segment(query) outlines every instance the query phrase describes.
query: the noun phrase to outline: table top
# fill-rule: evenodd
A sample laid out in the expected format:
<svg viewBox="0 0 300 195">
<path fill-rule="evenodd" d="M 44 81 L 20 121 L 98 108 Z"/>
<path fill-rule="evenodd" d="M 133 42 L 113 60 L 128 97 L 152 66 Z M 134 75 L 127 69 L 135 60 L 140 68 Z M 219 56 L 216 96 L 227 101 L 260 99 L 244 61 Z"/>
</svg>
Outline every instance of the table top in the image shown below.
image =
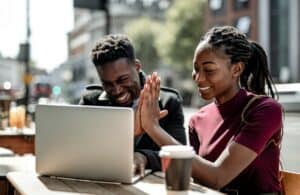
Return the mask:
<svg viewBox="0 0 300 195">
<path fill-rule="evenodd" d="M 63 195 L 68 194 L 77 195 L 81 194 L 92 195 L 101 194 L 108 195 L 112 194 L 133 195 L 143 195 L 172 194 L 199 195 L 203 194 L 208 195 L 217 195 L 222 193 L 218 192 L 202 186 L 195 184 L 191 184 L 191 189 L 187 192 L 176 193 L 172 192 L 167 192 L 165 186 L 163 178 L 159 177 L 154 174 L 150 174 L 143 179 L 136 183 L 131 185 L 104 183 L 92 181 L 81 181 L 77 180 L 48 177 L 39 176 L 35 173 L 23 172 L 11 172 L 6 176 L 10 182 L 21 195 L 33 195 L 48 194 Z"/>
<path fill-rule="evenodd" d="M 24 155 L 26 156 L 4 157 L 0 158 L 0 174 L 7 177 L 9 181 L 21 195 L 37 195 L 44 194 L 63 195 L 68 194 L 77 195 L 81 194 L 92 195 L 101 194 L 108 195 L 112 194 L 131 195 L 155 195 L 159 194 L 162 195 L 166 194 L 171 195 L 178 195 L 178 193 L 171 193 L 166 191 L 164 180 L 160 171 L 147 176 L 143 179 L 132 185 L 116 184 L 92 181 L 83 181 L 53 177 L 39 176 L 35 171 L 35 156 L 31 155 Z M 179 193 L 182 195 L 202 195 L 200 194 L 211 195 L 223 194 L 203 186 L 192 183 L 188 192 Z"/>
<path fill-rule="evenodd" d="M 27 154 L 26 155 L 20 156 L 9 156 L 1 157 L 0 160 L 0 177 L 5 177 L 8 172 L 16 171 L 29 172 L 31 173 L 35 171 L 35 158 L 33 155 Z"/>
</svg>

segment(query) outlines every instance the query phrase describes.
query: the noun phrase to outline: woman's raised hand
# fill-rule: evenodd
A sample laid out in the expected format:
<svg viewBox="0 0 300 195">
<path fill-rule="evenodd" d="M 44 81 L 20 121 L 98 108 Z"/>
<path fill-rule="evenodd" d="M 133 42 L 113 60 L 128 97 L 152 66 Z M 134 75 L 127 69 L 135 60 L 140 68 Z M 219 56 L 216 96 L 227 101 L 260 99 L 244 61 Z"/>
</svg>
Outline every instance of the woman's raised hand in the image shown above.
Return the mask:
<svg viewBox="0 0 300 195">
<path fill-rule="evenodd" d="M 155 126 L 159 126 L 159 120 L 164 117 L 168 114 L 168 110 L 164 110 L 160 111 L 159 104 L 158 104 L 160 92 L 160 78 L 155 71 L 154 73 L 153 73 L 147 77 L 146 82 L 140 96 L 140 101 L 141 111 L 140 109 L 141 117 L 141 126 L 146 132 L 150 130 Z"/>
</svg>

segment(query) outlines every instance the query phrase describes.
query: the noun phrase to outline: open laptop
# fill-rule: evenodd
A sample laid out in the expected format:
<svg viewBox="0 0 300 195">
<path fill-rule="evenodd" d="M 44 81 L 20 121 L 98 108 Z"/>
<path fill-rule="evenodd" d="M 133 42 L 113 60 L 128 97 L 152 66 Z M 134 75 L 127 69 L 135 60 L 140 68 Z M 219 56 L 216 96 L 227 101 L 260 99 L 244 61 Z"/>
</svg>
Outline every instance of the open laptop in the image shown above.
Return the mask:
<svg viewBox="0 0 300 195">
<path fill-rule="evenodd" d="M 37 105 L 36 110 L 36 137 L 35 142 L 36 164 L 36 170 L 38 174 L 43 175 L 88 180 L 93 180 L 123 183 L 133 183 L 140 178 L 133 175 L 133 166 L 134 140 L 133 136 L 134 122 L 134 114 L 132 108 L 90 106 L 74 105 Z"/>
</svg>

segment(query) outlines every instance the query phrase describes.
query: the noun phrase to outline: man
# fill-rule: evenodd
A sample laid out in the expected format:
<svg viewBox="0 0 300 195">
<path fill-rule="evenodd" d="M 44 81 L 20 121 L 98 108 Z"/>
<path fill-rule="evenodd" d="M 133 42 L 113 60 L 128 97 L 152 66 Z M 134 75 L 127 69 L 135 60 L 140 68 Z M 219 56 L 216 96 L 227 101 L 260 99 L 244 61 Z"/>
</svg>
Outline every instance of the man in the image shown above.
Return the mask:
<svg viewBox="0 0 300 195">
<path fill-rule="evenodd" d="M 101 40 L 92 50 L 92 60 L 95 66 L 103 86 L 92 85 L 87 87 L 87 93 L 83 95 L 80 101 L 80 104 L 85 105 L 116 106 L 133 107 L 134 109 L 138 107 L 139 96 L 145 82 L 146 78 L 145 74 L 141 70 L 141 63 L 135 58 L 134 49 L 131 43 L 127 37 L 123 35 L 108 35 Z M 168 88 L 161 88 L 159 104 L 161 110 L 168 111 L 166 112 L 161 112 L 162 117 L 160 120 L 160 125 L 173 137 L 183 144 L 186 144 L 186 138 L 183 123 L 184 123 L 184 119 L 181 102 L 182 98 L 176 90 Z M 161 170 L 160 157 L 159 159 L 158 152 L 161 148 L 153 142 L 152 139 L 139 128 L 138 117 L 136 117 L 135 126 L 135 149 L 134 158 L 136 169 L 141 169 L 140 171 L 145 168 L 155 171 Z M 163 113 L 167 113 L 167 115 L 163 117 Z"/>
</svg>

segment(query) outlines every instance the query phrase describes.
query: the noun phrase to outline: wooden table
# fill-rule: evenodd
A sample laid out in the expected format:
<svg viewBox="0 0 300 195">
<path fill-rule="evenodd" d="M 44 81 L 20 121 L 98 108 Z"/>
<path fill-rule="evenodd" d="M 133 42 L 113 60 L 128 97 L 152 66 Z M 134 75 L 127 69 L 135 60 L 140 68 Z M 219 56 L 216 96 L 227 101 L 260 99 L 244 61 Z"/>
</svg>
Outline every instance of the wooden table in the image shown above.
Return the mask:
<svg viewBox="0 0 300 195">
<path fill-rule="evenodd" d="M 0 167 L 8 167 L 10 172 L 6 175 L 11 185 L 10 188 L 14 189 L 8 193 L 26 195 L 42 195 L 46 194 L 57 195 L 63 195 L 67 194 L 74 195 L 84 194 L 89 195 L 94 195 L 98 194 L 109 195 L 115 194 L 124 195 L 161 195 L 168 194 L 165 188 L 164 180 L 158 172 L 147 176 L 138 182 L 132 185 L 118 184 L 104 183 L 92 181 L 82 181 L 50 177 L 40 176 L 35 173 L 35 158 L 32 154 L 27 156 L 17 157 L 7 157 L 0 159 Z M 191 184 L 191 190 L 188 192 L 180 194 L 193 195 L 218 195 L 223 193 L 221 193 L 196 184 Z"/>
<path fill-rule="evenodd" d="M 22 172 L 10 172 L 7 176 L 8 180 L 14 187 L 17 192 L 22 195 L 39 195 L 43 194 L 60 195 L 64 195 L 68 194 L 77 195 L 81 194 L 92 195 L 100 194 L 107 195 L 119 194 L 122 195 L 160 195 L 169 194 L 171 193 L 166 191 L 164 182 L 163 178 L 157 176 L 153 174 L 147 176 L 142 180 L 133 185 L 115 184 L 74 180 L 57 178 L 47 177 L 41 177 L 34 173 Z M 209 195 L 218 195 L 223 193 L 218 192 L 202 186 L 194 184 L 192 184 L 190 191 L 182 193 L 180 194 L 193 195 L 202 195 L 200 194 Z"/>
<path fill-rule="evenodd" d="M 34 154 L 34 143 L 35 133 L 34 129 L 33 129 L 26 128 L 21 131 L 19 130 L 8 129 L 4 130 L 0 130 L 0 147 L 4 147 L 10 149 L 15 153 L 20 155 L 28 153 Z"/>
</svg>

